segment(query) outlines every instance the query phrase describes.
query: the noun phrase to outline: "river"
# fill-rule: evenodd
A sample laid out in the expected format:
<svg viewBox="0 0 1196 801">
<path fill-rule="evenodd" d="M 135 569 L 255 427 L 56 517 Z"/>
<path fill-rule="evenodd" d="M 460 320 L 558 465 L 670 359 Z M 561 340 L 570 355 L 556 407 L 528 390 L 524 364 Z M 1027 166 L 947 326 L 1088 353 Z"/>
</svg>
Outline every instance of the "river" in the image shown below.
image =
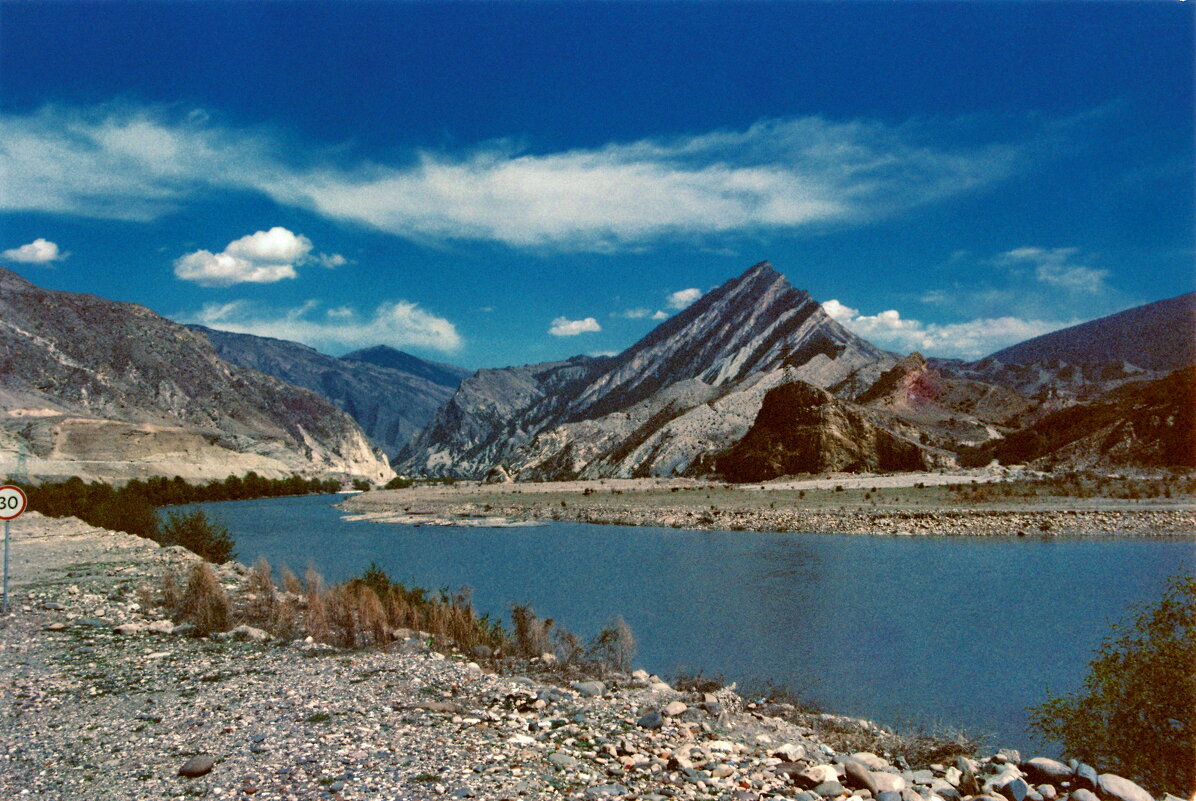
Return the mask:
<svg viewBox="0 0 1196 801">
<path fill-rule="evenodd" d="M 333 505 L 340 497 L 311 496 L 191 505 L 227 527 L 236 539 L 239 560 L 250 565 L 260 556 L 301 573 L 310 563 L 329 581 L 345 580 L 375 561 L 397 580 L 427 589 L 472 587 L 476 608 L 507 620 L 511 603 L 529 603 L 541 617 L 551 617 L 586 638 L 621 613 L 640 642 L 636 665 L 664 676 L 702 671 L 752 686 L 771 681 L 833 712 L 862 716 L 900 728 L 947 726 L 991 735 L 992 744 L 1045 752 L 1053 750 L 1026 730 L 1026 706 L 1044 701 L 1045 693 L 1075 691 L 1111 622 L 1123 619 L 1132 605 L 1156 600 L 1167 577 L 1196 570 L 1196 547 L 1191 540 L 996 538 L 928 538 L 692 531 L 563 523 L 513 528 L 444 528 L 346 521 Z"/>
</svg>

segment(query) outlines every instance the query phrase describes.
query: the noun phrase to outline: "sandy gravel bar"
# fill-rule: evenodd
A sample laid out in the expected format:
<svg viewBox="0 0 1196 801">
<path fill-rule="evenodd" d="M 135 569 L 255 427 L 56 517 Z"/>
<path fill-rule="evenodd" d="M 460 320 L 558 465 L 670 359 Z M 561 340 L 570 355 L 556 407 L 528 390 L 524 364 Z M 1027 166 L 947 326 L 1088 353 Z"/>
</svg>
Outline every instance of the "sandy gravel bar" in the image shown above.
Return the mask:
<svg viewBox="0 0 1196 801">
<path fill-rule="evenodd" d="M 420 486 L 407 489 L 363 493 L 345 501 L 342 508 L 361 519 L 424 525 L 471 525 L 553 520 L 631 526 L 657 526 L 692 529 L 914 536 L 1072 536 L 1196 537 L 1196 498 L 1154 498 L 1140 501 L 1094 498 L 1011 499 L 977 503 L 949 496 L 941 487 L 990 479 L 990 475 L 927 473 L 877 476 L 837 476 L 754 485 L 719 485 L 686 479 L 633 479 L 493 485 Z"/>
</svg>

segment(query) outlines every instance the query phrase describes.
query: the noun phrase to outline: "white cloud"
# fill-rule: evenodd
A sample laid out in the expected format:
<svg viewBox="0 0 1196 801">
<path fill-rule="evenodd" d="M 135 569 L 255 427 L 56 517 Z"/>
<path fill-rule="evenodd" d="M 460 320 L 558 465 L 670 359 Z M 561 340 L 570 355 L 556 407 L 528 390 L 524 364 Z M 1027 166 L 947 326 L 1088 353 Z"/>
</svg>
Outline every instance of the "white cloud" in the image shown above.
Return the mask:
<svg viewBox="0 0 1196 801">
<path fill-rule="evenodd" d="M 663 320 L 668 318 L 669 314 L 661 310 L 658 310 L 652 314 L 650 319 L 655 320 Z"/>
<path fill-rule="evenodd" d="M 259 191 L 277 202 L 411 238 L 491 240 L 514 246 L 580 250 L 633 248 L 667 236 L 701 237 L 722 232 L 804 228 L 832 223 L 857 223 L 963 193 L 1011 175 L 1028 158 L 1029 143 L 950 146 L 965 122 L 912 122 L 900 125 L 869 121 L 831 121 L 818 117 L 761 121 L 743 130 L 721 130 L 695 135 L 607 144 L 596 148 L 544 153 L 519 152 L 505 142 L 480 145 L 468 151 L 402 153 L 392 165 L 354 158 L 341 148 L 305 145 L 301 162 L 283 140 L 259 132 L 223 127 L 204 114 L 179 114 L 160 109 L 107 106 L 83 109 L 48 106 L 28 115 L 0 115 L 0 209 L 64 212 L 99 218 L 146 220 L 166 214 L 206 189 Z"/>
<path fill-rule="evenodd" d="M 38 238 L 34 241 L 13 249 L 4 250 L 0 256 L 9 261 L 30 264 L 48 264 L 65 259 L 69 254 L 61 253 L 57 244 L 42 238 Z"/>
<path fill-rule="evenodd" d="M 635 308 L 627 309 L 620 313 L 611 315 L 614 316 L 619 316 L 628 319 L 641 319 L 650 317 L 653 313 L 651 309 L 641 307 Z"/>
<path fill-rule="evenodd" d="M 666 302 L 670 308 L 678 310 L 686 308 L 697 300 L 702 294 L 700 290 L 696 288 L 686 288 L 688 289 L 679 290 L 668 295 Z"/>
<path fill-rule="evenodd" d="M 421 309 L 417 304 L 403 300 L 382 302 L 368 315 L 359 314 L 353 307 L 343 306 L 329 309 L 320 314 L 318 301 L 310 300 L 298 307 L 281 312 L 263 311 L 244 301 L 205 304 L 199 313 L 180 316 L 183 322 L 192 322 L 223 330 L 302 342 L 314 347 L 333 350 L 363 347 L 382 344 L 394 347 L 415 346 L 450 352 L 460 349 L 462 340 L 453 323 Z"/>
<path fill-rule="evenodd" d="M 318 253 L 313 256 L 312 260 L 319 265 L 329 269 L 333 269 L 348 264 L 348 259 L 340 254 L 332 254 Z"/>
<path fill-rule="evenodd" d="M 832 299 L 822 303 L 822 308 L 832 318 L 842 323 L 847 322 L 859 314 L 859 310 L 845 306 L 836 299 Z"/>
<path fill-rule="evenodd" d="M 312 249 L 312 242 L 305 236 L 295 234 L 284 228 L 276 226 L 267 231 L 260 231 L 230 242 L 222 253 L 213 253 L 207 250 L 201 250 L 182 256 L 175 261 L 174 272 L 177 278 L 212 287 L 226 287 L 241 283 L 271 283 L 296 277 L 294 266 L 306 262 Z"/>
<path fill-rule="evenodd" d="M 1013 344 L 1071 325 L 1076 321 L 1052 321 L 1025 319 L 1009 316 L 994 318 L 980 318 L 964 322 L 947 324 L 927 323 L 904 317 L 896 310 L 886 310 L 874 315 L 861 315 L 858 311 L 832 298 L 821 305 L 827 314 L 855 333 L 881 347 L 903 353 L 918 351 L 930 356 L 951 357 L 974 360 Z"/>
<path fill-rule="evenodd" d="M 570 320 L 562 316 L 554 319 L 548 333 L 558 337 L 573 336 L 588 332 L 598 332 L 603 330 L 595 318 L 589 317 L 579 320 Z"/>
<path fill-rule="evenodd" d="M 1026 265 L 1034 268 L 1034 276 L 1039 282 L 1072 292 L 1093 295 L 1107 292 L 1109 288 L 1105 282 L 1110 271 L 1073 263 L 1072 258 L 1078 254 L 1078 249 L 1073 247 L 1057 248 L 1022 247 L 1004 253 L 998 259 L 998 263 L 1006 265 Z"/>
</svg>

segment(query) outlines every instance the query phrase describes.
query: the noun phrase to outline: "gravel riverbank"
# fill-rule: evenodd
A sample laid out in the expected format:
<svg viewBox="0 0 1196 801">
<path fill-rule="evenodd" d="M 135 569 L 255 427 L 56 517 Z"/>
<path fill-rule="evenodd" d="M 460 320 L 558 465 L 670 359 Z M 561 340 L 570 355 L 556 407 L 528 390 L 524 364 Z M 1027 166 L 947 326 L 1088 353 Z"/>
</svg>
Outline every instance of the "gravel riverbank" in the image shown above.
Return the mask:
<svg viewBox="0 0 1196 801">
<path fill-rule="evenodd" d="M 814 801 L 851 795 L 883 801 L 1049 801 L 1059 799 L 1121 801 L 1149 801 L 1150 795 L 1125 781 L 1048 761 L 1034 762 L 1008 752 L 975 761 L 940 751 L 932 764 L 920 764 L 910 755 L 831 747 L 824 732 L 833 730 L 848 742 L 887 742 L 872 724 L 819 715 L 804 725 L 776 716 L 792 709 L 748 707 L 728 688 L 711 694 L 680 693 L 643 672 L 572 683 L 541 675 L 500 675 L 460 655 L 434 652 L 421 637 L 399 641 L 385 650 L 340 650 L 306 641 L 278 642 L 253 629 L 205 638 L 187 637 L 137 590 L 172 567 L 187 567 L 196 557 L 180 549 L 31 513 L 13 524 L 12 609 L 0 627 L 0 799 L 154 799 L 184 797 L 256 799 L 609 798 L 726 798 L 744 801 L 772 797 Z M 230 593 L 244 592 L 245 568 L 231 563 L 217 571 Z"/>
<path fill-rule="evenodd" d="M 342 508 L 361 519 L 427 525 L 476 525 L 483 521 L 502 524 L 541 520 L 693 529 L 915 536 L 1075 536 L 1196 537 L 1196 500 L 1190 497 L 1156 498 L 1140 501 L 1100 498 L 1005 499 L 982 503 L 945 495 L 941 487 L 993 478 L 987 475 L 930 473 L 876 476 L 842 476 L 756 485 L 716 485 L 684 479 L 641 479 L 494 485 L 421 486 L 406 489 L 363 493 L 345 500 Z"/>
</svg>

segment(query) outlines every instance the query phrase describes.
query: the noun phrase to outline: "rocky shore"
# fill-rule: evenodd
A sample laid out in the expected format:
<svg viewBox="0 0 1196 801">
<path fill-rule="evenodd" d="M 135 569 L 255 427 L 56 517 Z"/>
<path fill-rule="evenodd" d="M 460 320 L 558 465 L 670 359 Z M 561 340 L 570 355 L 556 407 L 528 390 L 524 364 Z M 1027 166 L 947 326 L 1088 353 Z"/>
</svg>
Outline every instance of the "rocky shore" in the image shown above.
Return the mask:
<svg viewBox="0 0 1196 801">
<path fill-rule="evenodd" d="M 786 706 L 754 707 L 727 688 L 708 693 L 680 692 L 642 671 L 571 682 L 529 663 L 525 676 L 496 673 L 493 664 L 434 649 L 416 633 L 384 650 L 341 650 L 303 640 L 280 642 L 249 626 L 206 638 L 187 636 L 189 627 L 166 619 L 138 588 L 197 558 L 180 549 L 30 513 L 13 525 L 12 608 L 0 627 L 0 797 L 8 799 L 155 799 L 181 797 L 256 799 L 610 798 L 669 799 L 851 798 L 902 801 L 1150 801 L 1151 795 L 1133 783 L 1084 765 L 1028 758 L 1007 750 L 977 760 L 942 750 L 917 756 L 895 750 L 852 748 L 851 743 L 885 743 L 881 730 L 868 723 L 824 715 L 796 722 Z M 247 569 L 232 563 L 217 570 L 229 592 L 243 592 Z M 839 732 L 836 749 L 824 732 Z"/>
</svg>

